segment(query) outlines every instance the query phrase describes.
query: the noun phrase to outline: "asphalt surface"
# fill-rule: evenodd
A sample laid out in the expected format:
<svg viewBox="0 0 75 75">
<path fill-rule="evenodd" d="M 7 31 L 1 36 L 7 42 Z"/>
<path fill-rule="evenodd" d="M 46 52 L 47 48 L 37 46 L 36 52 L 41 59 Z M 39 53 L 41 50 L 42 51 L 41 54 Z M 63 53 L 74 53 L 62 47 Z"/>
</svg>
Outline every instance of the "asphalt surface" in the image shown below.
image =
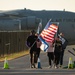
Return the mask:
<svg viewBox="0 0 75 75">
<path fill-rule="evenodd" d="M 40 61 L 42 68 L 42 69 L 37 68 L 39 69 L 32 69 L 30 68 L 30 64 L 29 55 L 26 55 L 22 57 L 12 60 L 9 61 L 7 60 L 8 61 L 9 69 L 3 69 L 4 65 L 4 62 L 0 62 L 0 75 L 22 75 L 20 74 L 25 75 L 25 74 L 28 75 L 32 75 L 30 74 L 36 75 L 34 74 L 39 75 L 37 74 L 42 75 L 51 75 L 49 74 L 53 75 L 51 74 L 56 75 L 64 75 L 62 74 L 67 75 L 75 75 L 75 69 L 69 69 L 57 68 L 59 69 L 52 68 L 48 68 L 49 64 L 48 66 L 48 58 L 46 53 L 45 52 L 41 52 L 40 57 Z M 75 53 L 75 51 L 71 48 L 75 48 L 74 44 L 73 46 L 68 46 L 65 51 L 64 58 L 64 60 L 63 67 L 68 65 L 69 59 L 69 57 L 72 57 L 73 61 L 75 61 L 75 56 L 68 52 L 68 50 L 69 50 L 74 53 Z"/>
</svg>

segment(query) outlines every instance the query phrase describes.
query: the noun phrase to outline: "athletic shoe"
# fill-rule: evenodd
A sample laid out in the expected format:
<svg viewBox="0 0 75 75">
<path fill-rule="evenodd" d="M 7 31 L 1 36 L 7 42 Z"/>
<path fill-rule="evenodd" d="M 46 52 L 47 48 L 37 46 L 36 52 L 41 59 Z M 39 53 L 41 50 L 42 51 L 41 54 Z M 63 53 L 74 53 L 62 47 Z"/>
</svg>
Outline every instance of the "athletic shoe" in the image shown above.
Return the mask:
<svg viewBox="0 0 75 75">
<path fill-rule="evenodd" d="M 55 66 L 55 69 L 59 68 L 57 67 L 59 66 Z"/>
<path fill-rule="evenodd" d="M 52 66 L 51 65 L 47 68 L 51 68 Z"/>
<path fill-rule="evenodd" d="M 59 68 L 62 68 L 62 65 L 60 65 Z"/>
</svg>

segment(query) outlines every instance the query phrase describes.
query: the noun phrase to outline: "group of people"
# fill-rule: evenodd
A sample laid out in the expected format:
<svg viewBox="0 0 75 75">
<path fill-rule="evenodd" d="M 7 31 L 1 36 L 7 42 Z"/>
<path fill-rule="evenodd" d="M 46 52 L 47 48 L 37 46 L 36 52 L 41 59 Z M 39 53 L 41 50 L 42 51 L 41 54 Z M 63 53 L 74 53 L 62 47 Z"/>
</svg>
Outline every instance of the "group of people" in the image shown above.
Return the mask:
<svg viewBox="0 0 75 75">
<path fill-rule="evenodd" d="M 62 67 L 63 63 L 63 60 L 64 52 L 68 43 L 68 42 L 64 36 L 63 32 L 62 34 L 61 32 L 55 39 L 53 42 L 47 42 L 49 43 L 49 47 L 47 51 L 47 55 L 49 60 L 49 68 L 51 68 L 52 67 L 52 63 L 54 68 L 55 67 L 56 68 Z"/>
<path fill-rule="evenodd" d="M 48 51 L 47 49 L 47 54 L 49 62 L 49 68 L 53 67 L 52 66 L 52 63 L 55 68 L 56 68 L 60 67 L 59 66 L 58 67 L 59 63 L 61 68 L 63 64 L 63 61 L 64 51 L 66 47 L 68 42 L 67 41 L 64 37 L 64 35 L 65 34 L 61 33 L 56 37 L 58 38 L 55 38 L 53 42 L 48 42 L 49 46 Z M 40 55 L 40 51 L 41 51 L 40 47 L 42 43 L 38 37 L 38 33 L 37 35 L 33 29 L 27 39 L 27 46 L 31 49 L 29 50 L 30 52 L 30 60 L 31 68 L 37 68 L 36 65 L 37 65 L 37 61 Z M 53 64 L 52 62 L 53 60 Z"/>
</svg>

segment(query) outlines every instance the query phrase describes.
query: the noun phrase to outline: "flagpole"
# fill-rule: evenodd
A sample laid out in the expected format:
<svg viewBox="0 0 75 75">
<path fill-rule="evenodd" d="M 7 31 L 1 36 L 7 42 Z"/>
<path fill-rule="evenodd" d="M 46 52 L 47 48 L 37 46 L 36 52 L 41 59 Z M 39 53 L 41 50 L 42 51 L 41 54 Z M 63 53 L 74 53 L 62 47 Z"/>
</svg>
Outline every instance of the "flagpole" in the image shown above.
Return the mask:
<svg viewBox="0 0 75 75">
<path fill-rule="evenodd" d="M 59 30 L 59 22 L 57 22 L 58 29 L 56 33 L 56 38 L 58 36 Z"/>
<path fill-rule="evenodd" d="M 54 42 L 54 49 L 55 51 L 55 46 L 56 42 L 55 38 L 57 38 L 59 31 L 59 22 L 55 22 L 53 23 L 57 23 L 58 27 L 58 29 L 55 35 Z"/>
</svg>

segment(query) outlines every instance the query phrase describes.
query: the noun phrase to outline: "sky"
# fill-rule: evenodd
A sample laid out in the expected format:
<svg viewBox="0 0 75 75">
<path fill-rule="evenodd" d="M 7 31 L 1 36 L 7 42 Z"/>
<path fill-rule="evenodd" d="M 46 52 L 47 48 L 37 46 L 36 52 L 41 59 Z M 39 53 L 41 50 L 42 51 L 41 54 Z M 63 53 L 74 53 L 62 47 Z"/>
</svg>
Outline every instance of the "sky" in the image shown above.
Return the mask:
<svg viewBox="0 0 75 75">
<path fill-rule="evenodd" d="M 0 0 L 0 10 L 8 11 L 9 10 L 23 9 L 25 9 L 23 8 L 34 10 L 61 10 L 61 11 L 65 9 L 65 11 L 68 11 L 75 12 L 75 0 Z"/>
</svg>

